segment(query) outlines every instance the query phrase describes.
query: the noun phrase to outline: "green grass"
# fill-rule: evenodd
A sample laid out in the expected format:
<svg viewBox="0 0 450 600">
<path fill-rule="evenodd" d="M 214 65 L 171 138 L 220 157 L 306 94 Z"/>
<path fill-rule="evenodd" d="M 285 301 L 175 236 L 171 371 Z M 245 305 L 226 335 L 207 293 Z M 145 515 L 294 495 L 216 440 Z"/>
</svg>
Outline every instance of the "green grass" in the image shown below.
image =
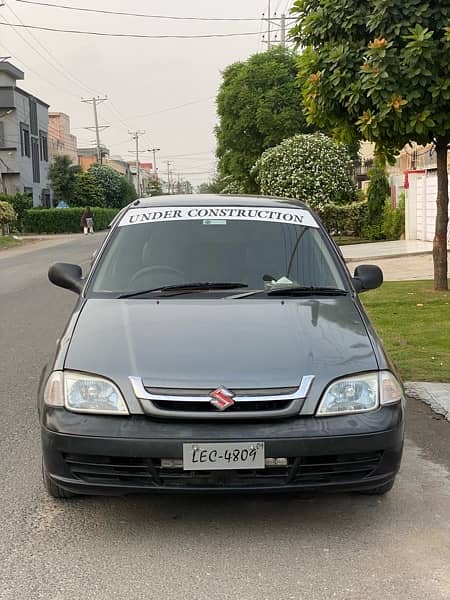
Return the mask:
<svg viewBox="0 0 450 600">
<path fill-rule="evenodd" d="M 438 292 L 434 290 L 432 281 L 403 281 L 401 282 L 386 282 L 377 290 L 362 294 L 361 298 L 371 320 L 383 342 L 385 348 L 394 362 L 404 380 L 450 382 L 450 292 Z"/>
<path fill-rule="evenodd" d="M 21 240 L 17 240 L 13 238 L 14 237 L 9 235 L 7 236 L 1 236 L 0 234 L 0 250 L 3 249 L 12 247 L 20 245 L 23 243 Z"/>
</svg>

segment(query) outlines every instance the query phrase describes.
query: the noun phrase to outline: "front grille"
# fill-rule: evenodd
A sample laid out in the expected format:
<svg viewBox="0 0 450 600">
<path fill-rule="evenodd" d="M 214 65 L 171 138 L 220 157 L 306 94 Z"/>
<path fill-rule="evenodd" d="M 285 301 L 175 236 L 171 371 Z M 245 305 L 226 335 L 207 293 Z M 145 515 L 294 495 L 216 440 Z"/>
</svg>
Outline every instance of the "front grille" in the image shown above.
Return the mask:
<svg viewBox="0 0 450 600">
<path fill-rule="evenodd" d="M 144 389 L 150 394 L 158 396 L 196 397 L 208 397 L 212 389 L 210 388 L 160 388 L 144 386 Z M 284 387 L 282 388 L 233 388 L 233 393 L 237 396 L 249 396 L 253 397 L 266 396 L 280 396 L 294 394 L 298 388 L 294 387 Z"/>
<path fill-rule="evenodd" d="M 164 488 L 168 489 L 185 488 L 193 489 L 197 488 L 224 489 L 231 487 L 247 488 L 264 487 L 282 488 L 287 485 L 298 487 L 357 482 L 371 477 L 379 466 L 383 455 L 382 451 L 362 454 L 352 454 L 289 458 L 287 466 L 267 466 L 262 470 L 210 471 L 184 471 L 180 465 L 170 468 L 162 466 L 161 459 L 149 458 L 110 457 L 87 455 L 65 454 L 64 459 L 73 477 L 89 484 L 94 484 L 143 488 Z"/>
<path fill-rule="evenodd" d="M 302 376 L 299 387 L 287 387 L 239 388 L 230 387 L 230 392 L 235 404 L 227 407 L 223 411 L 215 406 L 210 395 L 216 388 L 194 388 L 156 387 L 138 377 L 130 376 L 129 379 L 137 398 L 140 402 L 145 413 L 155 417 L 175 419 L 251 419 L 284 418 L 298 415 L 300 411 L 314 379 L 312 375 Z"/>
<path fill-rule="evenodd" d="M 196 402 L 170 401 L 158 400 L 160 401 L 153 401 L 153 405 L 160 410 L 168 411 L 181 412 L 185 411 L 217 414 L 218 410 L 209 403 L 211 402 L 205 400 Z M 288 408 L 292 401 L 276 401 L 272 400 L 268 401 L 260 400 L 259 401 L 240 403 L 236 402 L 234 405 L 227 409 L 227 413 L 266 411 L 273 411 L 282 410 Z"/>
</svg>

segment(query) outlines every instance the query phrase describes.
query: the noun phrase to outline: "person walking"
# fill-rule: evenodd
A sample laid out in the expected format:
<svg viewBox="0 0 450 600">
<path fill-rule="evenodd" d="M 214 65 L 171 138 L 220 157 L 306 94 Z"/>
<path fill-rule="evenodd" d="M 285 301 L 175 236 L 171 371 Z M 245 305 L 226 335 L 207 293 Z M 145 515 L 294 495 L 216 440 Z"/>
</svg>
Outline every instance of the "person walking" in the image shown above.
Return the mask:
<svg viewBox="0 0 450 600">
<path fill-rule="evenodd" d="M 94 233 L 93 224 L 94 226 L 93 218 L 93 214 L 90 208 L 91 207 L 86 207 L 81 217 L 81 226 L 84 231 L 85 236 L 89 233 Z"/>
</svg>

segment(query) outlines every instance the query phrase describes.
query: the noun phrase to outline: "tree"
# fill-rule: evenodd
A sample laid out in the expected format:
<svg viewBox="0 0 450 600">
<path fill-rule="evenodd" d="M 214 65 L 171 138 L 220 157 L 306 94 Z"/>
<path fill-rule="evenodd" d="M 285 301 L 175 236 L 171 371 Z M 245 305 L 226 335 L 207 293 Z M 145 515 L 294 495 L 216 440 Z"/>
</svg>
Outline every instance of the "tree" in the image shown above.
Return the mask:
<svg viewBox="0 0 450 600">
<path fill-rule="evenodd" d="M 299 19 L 291 34 L 305 49 L 299 61 L 299 71 L 304 84 L 304 99 L 309 122 L 327 129 L 332 128 L 339 137 L 349 142 L 360 136 L 377 143 L 379 154 L 391 159 L 398 150 L 411 140 L 421 144 L 434 143 L 436 149 L 438 182 L 436 227 L 433 248 L 435 289 L 448 289 L 447 272 L 448 183 L 447 162 L 447 150 L 450 140 L 450 76 L 448 68 L 450 53 L 449 7 L 433 0 L 389 0 L 369 0 L 365 3 L 354 0 L 296 0 L 293 12 Z"/>
<path fill-rule="evenodd" d="M 8 231 L 8 226 L 16 220 L 16 214 L 12 206 L 8 202 L 0 200 L 0 223 L 2 235 L 6 235 Z"/>
<path fill-rule="evenodd" d="M 95 183 L 104 199 L 104 206 L 111 208 L 121 208 L 126 205 L 127 201 L 123 194 L 130 193 L 126 191 L 122 180 L 123 176 L 121 175 L 111 167 L 104 165 L 94 165 L 89 168 L 88 172 L 93 178 Z"/>
<path fill-rule="evenodd" d="M 351 176 L 351 161 L 346 147 L 342 144 L 337 143 L 323 133 L 297 135 L 284 141 L 279 145 L 265 151 L 255 167 L 257 172 L 263 194 L 285 197 L 296 198 L 318 209 L 330 203 L 347 203 L 353 201 L 356 197 L 356 188 Z"/>
<path fill-rule="evenodd" d="M 146 189 L 146 193 L 151 196 L 158 196 L 163 194 L 162 188 L 160 180 L 156 177 L 153 177 L 148 183 Z"/>
<path fill-rule="evenodd" d="M 73 164 L 69 156 L 64 155 L 62 156 L 56 156 L 50 165 L 48 175 L 53 193 L 54 204 L 63 200 L 70 204 L 72 201 L 76 177 L 80 170 L 78 166 Z"/>
<path fill-rule="evenodd" d="M 219 121 L 216 131 L 220 176 L 230 176 L 240 184 L 246 192 L 258 191 L 257 185 L 250 173 L 255 162 L 264 150 L 278 144 L 284 139 L 293 135 L 311 130 L 307 125 L 301 104 L 301 87 L 296 67 L 296 58 L 293 53 L 278 46 L 264 53 L 254 55 L 245 62 L 234 63 L 226 68 L 223 74 L 223 80 L 217 98 L 217 106 Z"/>
<path fill-rule="evenodd" d="M 89 172 L 82 172 L 77 175 L 74 191 L 72 205 L 75 206 L 105 207 L 106 206 L 104 197 L 102 191 L 97 184 L 93 175 Z"/>
<path fill-rule="evenodd" d="M 369 225 L 379 225 L 382 223 L 385 204 L 390 192 L 390 186 L 384 166 L 377 161 L 376 161 L 373 167 L 369 169 L 368 174 L 370 179 L 367 190 L 368 212 Z"/>
<path fill-rule="evenodd" d="M 120 180 L 121 188 L 120 192 L 121 198 L 121 206 L 124 206 L 132 202 L 138 198 L 136 190 L 134 186 L 125 176 L 121 176 L 121 182 Z"/>
</svg>

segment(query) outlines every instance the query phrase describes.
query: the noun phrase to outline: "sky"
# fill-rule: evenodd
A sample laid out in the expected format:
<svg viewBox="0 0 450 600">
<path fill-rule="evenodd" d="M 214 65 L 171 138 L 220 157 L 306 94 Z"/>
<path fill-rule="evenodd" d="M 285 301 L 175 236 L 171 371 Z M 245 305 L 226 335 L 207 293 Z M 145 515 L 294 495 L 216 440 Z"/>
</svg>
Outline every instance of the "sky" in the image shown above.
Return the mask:
<svg viewBox="0 0 450 600">
<path fill-rule="evenodd" d="M 78 138 L 79 147 L 94 146 L 94 133 L 83 128 L 93 125 L 92 105 L 80 102 L 83 97 L 107 96 L 108 100 L 99 106 L 99 123 L 110 126 L 101 133 L 101 140 L 110 150 L 110 154 L 133 160 L 135 144 L 128 131 L 145 131 L 141 138 L 141 162 L 152 162 L 151 148 L 160 148 L 157 158 L 158 170 L 162 177 L 167 173 L 166 161 L 171 161 L 173 173 L 191 181 L 194 186 L 213 177 L 216 165 L 214 127 L 217 122 L 215 100 L 223 69 L 231 63 L 245 59 L 266 47 L 261 34 L 268 26 L 259 19 L 268 11 L 268 0 L 126 0 L 42 0 L 54 4 L 112 11 L 132 12 L 185 17 L 248 18 L 256 21 L 222 21 L 168 20 L 89 13 L 36 5 L 15 0 L 3 0 L 5 4 L 0 10 L 0 21 L 15 24 L 106 32 L 157 35 L 245 33 L 250 32 L 255 35 L 201 39 L 142 39 L 101 37 L 26 29 L 0 25 L 0 56 L 11 56 L 10 61 L 25 72 L 25 80 L 19 86 L 50 104 L 50 111 L 66 113 L 70 116 L 72 131 Z M 281 15 L 291 4 L 291 0 L 271 0 L 272 11 Z"/>
</svg>

